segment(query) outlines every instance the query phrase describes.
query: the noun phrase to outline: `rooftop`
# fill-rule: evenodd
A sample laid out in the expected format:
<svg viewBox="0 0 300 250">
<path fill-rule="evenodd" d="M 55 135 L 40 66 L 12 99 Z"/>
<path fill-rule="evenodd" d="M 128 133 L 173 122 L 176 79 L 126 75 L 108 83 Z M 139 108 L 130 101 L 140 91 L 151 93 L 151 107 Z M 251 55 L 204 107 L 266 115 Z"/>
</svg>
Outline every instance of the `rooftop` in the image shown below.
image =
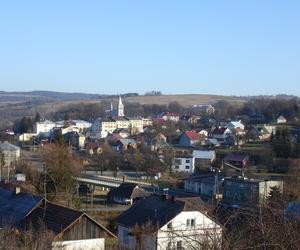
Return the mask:
<svg viewBox="0 0 300 250">
<path fill-rule="evenodd" d="M 142 200 L 138 202 L 123 213 L 117 218 L 117 222 L 121 225 L 128 227 L 133 227 L 136 225 L 145 225 L 150 222 L 153 226 L 157 226 L 160 228 L 166 224 L 175 217 L 182 211 L 199 211 L 202 207 L 201 199 L 199 197 L 182 199 L 183 198 L 169 198 L 164 195 L 162 196 L 151 196 Z"/>
</svg>

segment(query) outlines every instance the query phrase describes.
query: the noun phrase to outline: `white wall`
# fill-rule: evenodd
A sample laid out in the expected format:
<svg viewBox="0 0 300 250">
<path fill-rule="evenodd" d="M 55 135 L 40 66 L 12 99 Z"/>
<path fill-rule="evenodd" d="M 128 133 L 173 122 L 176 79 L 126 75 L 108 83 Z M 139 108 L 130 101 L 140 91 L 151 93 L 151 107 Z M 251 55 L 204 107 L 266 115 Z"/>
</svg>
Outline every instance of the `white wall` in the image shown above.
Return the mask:
<svg viewBox="0 0 300 250">
<path fill-rule="evenodd" d="M 42 122 L 36 122 L 34 125 L 34 133 L 38 134 L 41 133 L 49 133 L 51 129 L 52 129 L 57 125 L 53 122 L 49 121 L 46 121 Z"/>
<path fill-rule="evenodd" d="M 193 173 L 194 171 L 195 163 L 195 159 L 194 157 L 190 158 L 181 158 L 177 157 L 174 159 L 174 163 L 172 167 L 173 171 L 178 172 L 184 172 Z M 189 161 L 188 163 L 186 162 L 187 160 Z M 188 168 L 188 169 L 186 168 L 187 166 Z M 178 165 L 178 169 L 177 167 Z"/>
<path fill-rule="evenodd" d="M 172 229 L 168 229 L 168 225 L 163 226 L 158 232 L 157 241 L 157 249 L 162 250 L 167 249 L 170 243 L 174 248 L 178 244 L 177 242 L 181 241 L 182 247 L 185 247 L 185 249 L 201 249 L 202 242 L 211 239 L 215 239 L 220 245 L 221 243 L 222 231 L 220 226 L 217 224 L 204 214 L 198 211 L 183 211 L 175 217 L 172 221 Z M 187 226 L 187 219 L 188 220 L 195 219 L 195 226 Z"/>
<path fill-rule="evenodd" d="M 95 239 L 80 240 L 72 241 L 52 242 L 52 250 L 96 250 L 94 249 L 101 250 L 105 250 L 105 239 L 103 238 L 99 238 Z"/>
</svg>

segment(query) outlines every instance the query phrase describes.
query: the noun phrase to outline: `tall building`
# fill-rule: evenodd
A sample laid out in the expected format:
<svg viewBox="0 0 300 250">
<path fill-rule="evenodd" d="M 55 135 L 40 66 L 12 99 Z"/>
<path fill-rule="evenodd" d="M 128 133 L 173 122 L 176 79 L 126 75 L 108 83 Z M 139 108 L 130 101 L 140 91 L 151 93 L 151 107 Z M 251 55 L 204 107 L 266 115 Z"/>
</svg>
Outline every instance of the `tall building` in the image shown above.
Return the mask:
<svg viewBox="0 0 300 250">
<path fill-rule="evenodd" d="M 122 102 L 121 96 L 119 96 L 118 109 L 118 117 L 123 117 L 124 115 L 124 106 Z"/>
</svg>

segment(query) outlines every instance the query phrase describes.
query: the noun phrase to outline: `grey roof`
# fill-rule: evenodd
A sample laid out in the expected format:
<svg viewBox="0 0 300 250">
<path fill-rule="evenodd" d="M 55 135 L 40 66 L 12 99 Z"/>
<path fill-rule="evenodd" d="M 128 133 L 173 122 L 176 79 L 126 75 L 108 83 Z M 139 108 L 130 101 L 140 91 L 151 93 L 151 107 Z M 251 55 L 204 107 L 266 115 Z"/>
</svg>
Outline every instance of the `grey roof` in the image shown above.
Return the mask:
<svg viewBox="0 0 300 250">
<path fill-rule="evenodd" d="M 215 156 L 215 151 L 211 150 L 194 150 L 193 152 L 193 156 L 197 159 L 207 159 L 212 160 Z"/>
<path fill-rule="evenodd" d="M 17 227 L 22 230 L 35 230 L 33 231 L 40 230 L 41 222 L 45 225 L 47 229 L 51 231 L 55 236 L 63 232 L 71 226 L 83 216 L 85 216 L 90 220 L 91 220 L 98 226 L 106 233 L 109 234 L 106 236 L 115 236 L 100 224 L 95 221 L 83 212 L 72 209 L 58 205 L 54 203 L 47 201 L 46 204 L 42 202 L 37 206 L 22 220 L 17 224 Z"/>
<path fill-rule="evenodd" d="M 30 195 L 32 194 L 23 193 L 15 194 L 15 192 L 11 190 L 2 188 L 0 188 L 0 227 L 10 226 L 14 224 L 25 217 L 39 202 L 43 200 L 43 198 L 38 196 Z"/>
<path fill-rule="evenodd" d="M 111 190 L 108 195 L 109 198 L 116 197 L 121 197 L 129 199 L 141 198 L 144 197 L 149 196 L 149 193 L 142 188 L 138 187 L 137 184 L 131 183 L 122 183 L 120 186 Z"/>
<path fill-rule="evenodd" d="M 129 139 L 119 139 L 120 142 L 124 145 L 132 144 L 136 144 L 136 141 L 133 139 L 131 139 L 127 138 Z"/>
<path fill-rule="evenodd" d="M 166 224 L 175 217 L 182 211 L 199 211 L 201 208 L 201 201 L 199 197 L 193 198 L 188 198 L 184 199 L 182 198 L 170 199 L 165 196 L 150 196 L 138 202 L 131 207 L 120 215 L 117 219 L 117 223 L 124 226 L 129 228 L 133 227 L 137 225 L 141 226 L 150 223 L 154 226 L 160 228 Z"/>
<path fill-rule="evenodd" d="M 5 151 L 4 150 L 16 151 L 20 150 L 20 148 L 14 145 L 9 143 L 6 141 L 4 141 L 4 142 L 0 144 L 0 145 L 1 150 Z"/>
</svg>

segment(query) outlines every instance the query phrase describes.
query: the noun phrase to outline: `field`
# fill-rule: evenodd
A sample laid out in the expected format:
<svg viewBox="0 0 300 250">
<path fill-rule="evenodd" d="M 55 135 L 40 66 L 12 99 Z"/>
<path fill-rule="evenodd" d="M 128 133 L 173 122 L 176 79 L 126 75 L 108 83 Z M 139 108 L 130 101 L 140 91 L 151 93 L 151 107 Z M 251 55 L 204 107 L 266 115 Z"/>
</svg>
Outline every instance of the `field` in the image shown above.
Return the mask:
<svg viewBox="0 0 300 250">
<path fill-rule="evenodd" d="M 151 96 L 145 96 L 129 97 L 125 99 L 125 101 L 132 102 L 134 102 L 144 104 L 167 104 L 175 101 L 179 103 L 184 106 L 187 106 L 203 104 L 212 104 L 216 102 L 221 100 L 225 100 L 230 102 L 241 103 L 245 102 L 245 99 L 241 98 L 242 97 L 220 96 L 216 95 L 194 94 L 184 94 L 182 95 L 173 95 Z"/>
</svg>

